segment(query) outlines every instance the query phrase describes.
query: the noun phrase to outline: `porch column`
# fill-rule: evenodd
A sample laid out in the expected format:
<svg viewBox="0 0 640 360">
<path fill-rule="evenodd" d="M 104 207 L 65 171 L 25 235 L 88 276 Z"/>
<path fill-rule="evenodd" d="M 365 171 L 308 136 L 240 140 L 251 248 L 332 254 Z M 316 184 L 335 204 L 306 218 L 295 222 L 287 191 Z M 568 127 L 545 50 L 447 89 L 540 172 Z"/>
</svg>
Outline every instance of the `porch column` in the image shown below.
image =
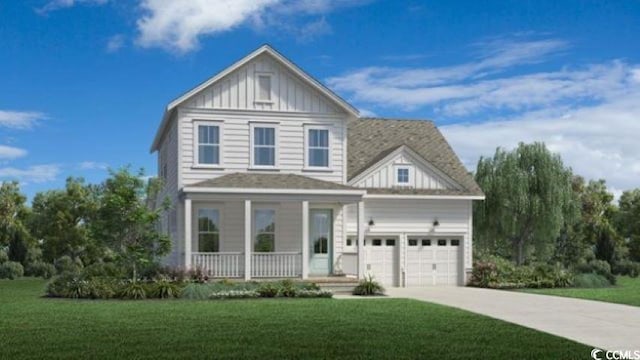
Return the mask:
<svg viewBox="0 0 640 360">
<path fill-rule="evenodd" d="M 309 202 L 305 200 L 306 201 L 302 201 L 302 247 L 301 251 L 302 273 L 302 278 L 307 280 L 309 272 Z"/>
<path fill-rule="evenodd" d="M 357 205 L 357 256 L 358 274 L 358 278 L 363 280 L 365 272 L 364 247 L 364 202 L 360 201 Z"/>
<path fill-rule="evenodd" d="M 184 198 L 184 216 L 185 214 L 184 223 L 184 255 L 185 257 L 184 262 L 186 270 L 190 269 L 192 264 L 192 200 L 188 198 Z"/>
<path fill-rule="evenodd" d="M 252 247 L 251 214 L 251 200 L 244 200 L 244 241 L 245 239 L 244 248 L 244 276 L 245 280 L 249 280 L 251 277 L 251 265 Z"/>
</svg>

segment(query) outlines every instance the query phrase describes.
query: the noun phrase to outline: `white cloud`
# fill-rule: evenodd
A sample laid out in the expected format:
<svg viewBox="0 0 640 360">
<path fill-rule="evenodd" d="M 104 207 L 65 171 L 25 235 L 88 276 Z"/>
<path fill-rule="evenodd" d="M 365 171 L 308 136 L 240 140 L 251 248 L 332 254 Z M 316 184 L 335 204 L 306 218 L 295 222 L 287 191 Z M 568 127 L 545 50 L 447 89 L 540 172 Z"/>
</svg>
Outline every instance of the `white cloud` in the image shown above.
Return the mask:
<svg viewBox="0 0 640 360">
<path fill-rule="evenodd" d="M 139 0 L 143 15 L 137 22 L 139 34 L 137 42 L 142 47 L 158 47 L 181 53 L 192 51 L 198 48 L 200 39 L 204 36 L 210 36 L 229 31 L 244 25 L 248 25 L 256 29 L 281 30 L 291 32 L 301 40 L 308 40 L 316 36 L 331 32 L 331 27 L 322 15 L 339 8 L 361 5 L 369 1 L 359 0 L 223 0 L 218 1 L 200 0 Z M 295 20 L 301 18 L 306 21 L 300 22 Z"/>
<path fill-rule="evenodd" d="M 617 60 L 593 64 L 551 68 L 547 63 L 533 71 L 527 67 L 542 62 L 569 47 L 567 43 L 557 40 L 522 41 L 518 43 L 501 39 L 473 45 L 477 58 L 473 61 L 447 67 L 400 68 L 396 67 L 365 67 L 328 80 L 329 85 L 341 91 L 355 102 L 358 107 L 381 113 L 381 109 L 408 111 L 423 109 L 434 114 L 436 119 L 447 124 L 440 127 L 469 169 L 474 169 L 480 155 L 492 156 L 497 147 L 513 148 L 520 142 L 544 141 L 552 151 L 560 153 L 567 164 L 577 173 L 591 179 L 605 178 L 612 189 L 616 190 L 640 187 L 640 148 L 637 144 L 640 136 L 640 65 Z"/>
<path fill-rule="evenodd" d="M 18 111 L 0 110 L 0 127 L 4 127 L 16 129 L 30 129 L 34 126 L 41 120 L 46 119 L 46 117 L 43 113 L 32 111 Z"/>
<path fill-rule="evenodd" d="M 23 149 L 4 145 L 0 145 L 0 160 L 12 160 L 17 158 L 22 157 L 27 155 L 27 151 Z"/>
<path fill-rule="evenodd" d="M 24 184 L 29 183 L 38 183 L 47 182 L 55 180 L 60 171 L 60 166 L 55 164 L 47 164 L 43 165 L 36 165 L 21 169 L 13 167 L 6 167 L 0 168 L 0 180 L 16 180 Z"/>
<path fill-rule="evenodd" d="M 101 5 L 105 4 L 110 0 L 51 0 L 41 7 L 36 9 L 36 12 L 41 15 L 45 15 L 53 11 L 73 7 L 77 5 Z"/>
<path fill-rule="evenodd" d="M 90 161 L 85 161 L 78 164 L 78 168 L 82 170 L 104 170 L 108 169 L 109 165 L 107 163 Z"/>
<path fill-rule="evenodd" d="M 121 49 L 124 45 L 125 43 L 125 39 L 124 35 L 120 34 L 118 34 L 109 38 L 106 45 L 106 50 L 108 53 L 112 53 L 116 52 Z"/>
</svg>

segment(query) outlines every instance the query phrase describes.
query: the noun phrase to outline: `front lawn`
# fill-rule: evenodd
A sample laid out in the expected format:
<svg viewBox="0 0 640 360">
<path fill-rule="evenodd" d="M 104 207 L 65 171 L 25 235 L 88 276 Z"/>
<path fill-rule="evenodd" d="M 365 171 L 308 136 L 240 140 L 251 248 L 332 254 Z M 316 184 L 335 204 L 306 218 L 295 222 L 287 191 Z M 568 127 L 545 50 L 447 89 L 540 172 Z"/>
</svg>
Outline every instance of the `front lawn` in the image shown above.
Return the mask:
<svg viewBox="0 0 640 360">
<path fill-rule="evenodd" d="M 569 359 L 583 359 L 589 356 L 590 348 L 568 340 L 490 318 L 443 306 L 408 300 L 390 299 L 339 300 L 331 299 L 273 299 L 206 301 L 181 300 L 109 301 L 40 298 L 45 283 L 39 279 L 9 280 L 0 281 L 0 359 L 81 358 L 293 358 L 396 358 Z"/>
<path fill-rule="evenodd" d="M 527 289 L 522 291 L 533 293 L 579 298 L 595 300 L 607 302 L 624 304 L 636 306 L 640 306 L 640 278 L 618 277 L 616 286 L 601 288 L 590 289 L 586 288 L 567 288 L 545 289 Z"/>
</svg>

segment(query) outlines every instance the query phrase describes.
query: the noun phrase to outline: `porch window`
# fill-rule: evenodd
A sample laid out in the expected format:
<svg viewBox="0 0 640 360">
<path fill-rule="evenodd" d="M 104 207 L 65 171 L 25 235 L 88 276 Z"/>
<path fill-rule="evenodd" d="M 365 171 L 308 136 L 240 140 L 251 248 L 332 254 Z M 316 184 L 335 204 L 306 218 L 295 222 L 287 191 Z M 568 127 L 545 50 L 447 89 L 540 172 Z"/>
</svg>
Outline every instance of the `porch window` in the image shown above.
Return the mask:
<svg viewBox="0 0 640 360">
<path fill-rule="evenodd" d="M 220 218 L 219 210 L 214 209 L 198 209 L 198 252 L 219 252 Z"/>
<path fill-rule="evenodd" d="M 257 125 L 252 127 L 253 141 L 253 165 L 258 167 L 263 166 L 272 167 L 276 166 L 276 126 L 269 126 Z"/>
<path fill-rule="evenodd" d="M 254 233 L 255 231 L 254 252 L 275 252 L 275 210 L 271 209 L 256 209 L 254 213 L 255 225 Z"/>
<path fill-rule="evenodd" d="M 329 166 L 330 145 L 329 136 L 329 129 L 325 128 L 314 128 L 308 128 L 307 141 L 307 166 L 314 168 L 328 168 Z"/>
<path fill-rule="evenodd" d="M 220 165 L 220 128 L 216 125 L 197 125 L 198 130 L 197 134 L 198 148 L 198 152 L 197 163 L 203 165 Z"/>
</svg>

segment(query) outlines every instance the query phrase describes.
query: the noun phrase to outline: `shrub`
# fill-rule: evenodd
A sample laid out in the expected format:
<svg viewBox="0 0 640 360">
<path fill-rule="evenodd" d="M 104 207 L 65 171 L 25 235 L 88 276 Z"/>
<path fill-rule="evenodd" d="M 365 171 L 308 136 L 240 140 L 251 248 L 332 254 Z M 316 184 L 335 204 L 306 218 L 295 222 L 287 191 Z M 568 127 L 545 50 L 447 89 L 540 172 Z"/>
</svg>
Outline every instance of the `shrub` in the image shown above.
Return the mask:
<svg viewBox="0 0 640 360">
<path fill-rule="evenodd" d="M 592 273 L 581 273 L 583 274 L 578 274 L 574 276 L 573 282 L 573 286 L 579 288 L 600 288 L 607 287 L 611 286 L 611 285 L 608 279 L 598 274 Z"/>
<path fill-rule="evenodd" d="M 147 296 L 147 290 L 145 284 L 138 281 L 129 281 L 124 284 L 120 290 L 118 296 L 123 299 L 138 300 L 145 299 Z"/>
<path fill-rule="evenodd" d="M 368 275 L 362 280 L 359 283 L 354 289 L 353 294 L 356 295 L 365 296 L 380 295 L 384 294 L 384 288 L 376 281 L 374 279 L 372 275 Z"/>
<path fill-rule="evenodd" d="M 498 274 L 496 265 L 492 262 L 486 261 L 476 261 L 473 266 L 471 279 L 470 283 L 474 286 L 483 287 L 489 287 L 489 285 L 498 282 Z"/>
<path fill-rule="evenodd" d="M 209 278 L 204 269 L 200 267 L 196 267 L 188 271 L 188 277 L 193 281 L 197 283 L 206 283 L 209 279 Z"/>
<path fill-rule="evenodd" d="M 302 290 L 320 290 L 320 288 L 316 283 L 310 282 L 304 282 L 299 284 L 299 288 Z"/>
<path fill-rule="evenodd" d="M 296 295 L 297 290 L 293 282 L 294 281 L 288 280 L 290 279 L 286 279 L 279 282 L 279 296 L 286 297 L 295 297 Z"/>
<path fill-rule="evenodd" d="M 325 290 L 306 289 L 302 289 L 297 292 L 296 296 L 302 298 L 331 298 L 333 297 L 333 293 L 331 291 Z"/>
<path fill-rule="evenodd" d="M 105 277 L 102 278 L 98 277 L 94 277 L 87 281 L 89 294 L 88 293 L 88 297 L 94 299 L 110 299 L 115 297 L 120 291 L 120 282 L 116 279 Z"/>
<path fill-rule="evenodd" d="M 280 291 L 279 287 L 272 283 L 267 282 L 260 285 L 256 290 L 260 297 L 264 297 L 269 298 L 276 297 Z"/>
<path fill-rule="evenodd" d="M 607 279 L 611 285 L 615 285 L 616 281 L 615 277 L 611 271 L 611 267 L 607 261 L 601 260 L 591 260 L 590 262 L 577 265 L 574 271 L 579 274 L 585 274 L 592 273 L 597 274 Z"/>
<path fill-rule="evenodd" d="M 253 290 L 231 290 L 227 291 L 217 291 L 210 294 L 209 299 L 238 299 L 255 298 L 259 297 L 258 291 Z"/>
<path fill-rule="evenodd" d="M 161 279 L 155 281 L 151 286 L 151 296 L 154 298 L 167 299 L 172 298 L 176 298 L 180 296 L 181 288 L 177 284 L 166 279 Z"/>
<path fill-rule="evenodd" d="M 46 292 L 47 296 L 54 297 L 66 297 L 67 291 L 68 283 L 72 280 L 79 277 L 77 274 L 65 273 L 54 277 L 47 285 Z"/>
<path fill-rule="evenodd" d="M 212 291 L 208 285 L 204 284 L 193 283 L 189 283 L 181 290 L 180 297 L 184 299 L 195 300 L 204 300 L 208 299 Z"/>
<path fill-rule="evenodd" d="M 64 272 L 72 273 L 76 273 L 80 271 L 83 267 L 81 260 L 77 258 L 75 260 L 70 257 L 65 255 L 55 260 L 54 264 L 58 273 L 66 273 Z"/>
<path fill-rule="evenodd" d="M 640 262 L 636 262 L 629 260 L 623 260 L 617 262 L 612 268 L 612 272 L 617 275 L 629 276 L 634 278 L 640 276 Z"/>
<path fill-rule="evenodd" d="M 66 283 L 66 286 L 62 292 L 63 297 L 78 299 L 81 298 L 87 298 L 90 296 L 91 292 L 88 281 L 80 278 L 74 278 Z"/>
<path fill-rule="evenodd" d="M 10 260 L 9 259 L 7 252 L 3 249 L 0 249 L 0 264 L 2 264 Z"/>
<path fill-rule="evenodd" d="M 0 265 L 0 279 L 15 279 L 24 276 L 24 268 L 19 262 L 7 261 Z"/>
<path fill-rule="evenodd" d="M 41 261 L 37 261 L 27 265 L 25 269 L 25 275 L 37 277 L 41 277 L 45 279 L 49 279 L 56 274 L 56 269 L 53 264 L 47 263 Z"/>
<path fill-rule="evenodd" d="M 81 272 L 88 278 L 101 277 L 124 278 L 126 274 L 122 268 L 116 264 L 111 262 L 96 262 L 84 268 Z"/>
</svg>

